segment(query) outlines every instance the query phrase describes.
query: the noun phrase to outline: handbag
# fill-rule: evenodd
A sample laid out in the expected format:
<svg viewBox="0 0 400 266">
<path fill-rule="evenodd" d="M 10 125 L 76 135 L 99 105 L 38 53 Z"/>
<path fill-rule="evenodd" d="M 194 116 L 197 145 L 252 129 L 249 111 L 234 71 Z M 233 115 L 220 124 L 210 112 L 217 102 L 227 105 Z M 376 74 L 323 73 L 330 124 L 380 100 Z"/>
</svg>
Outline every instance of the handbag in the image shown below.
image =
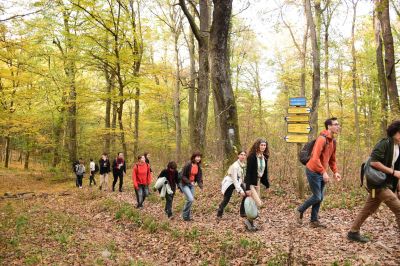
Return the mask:
<svg viewBox="0 0 400 266">
<path fill-rule="evenodd" d="M 361 187 L 363 184 L 363 176 L 365 176 L 367 181 L 367 185 L 379 186 L 383 184 L 386 180 L 386 174 L 374 168 L 370 165 L 371 161 L 371 157 L 370 156 L 366 162 L 362 164 L 361 171 Z"/>
</svg>

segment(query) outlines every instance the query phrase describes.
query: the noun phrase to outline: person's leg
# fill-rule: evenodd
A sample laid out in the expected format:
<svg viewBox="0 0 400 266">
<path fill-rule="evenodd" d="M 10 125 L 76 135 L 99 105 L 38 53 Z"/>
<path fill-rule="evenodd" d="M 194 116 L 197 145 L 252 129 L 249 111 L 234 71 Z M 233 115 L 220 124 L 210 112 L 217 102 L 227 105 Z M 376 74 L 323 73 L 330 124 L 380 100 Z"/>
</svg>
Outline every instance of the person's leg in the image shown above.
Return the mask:
<svg viewBox="0 0 400 266">
<path fill-rule="evenodd" d="M 105 175 L 104 182 L 104 186 L 106 191 L 108 191 L 108 183 L 109 175 L 107 172 Z"/>
<path fill-rule="evenodd" d="M 225 208 L 229 202 L 233 192 L 235 189 L 234 185 L 232 183 L 226 190 L 224 194 L 223 200 L 222 201 L 219 206 L 217 213 L 217 217 L 222 217 L 223 213 L 223 212 Z"/>
<path fill-rule="evenodd" d="M 95 177 L 95 173 L 93 170 L 92 175 L 94 185 L 96 185 Z"/>
<path fill-rule="evenodd" d="M 143 198 L 144 194 L 143 185 L 138 185 L 137 196 L 137 203 L 139 208 L 142 207 L 143 207 Z"/>
<path fill-rule="evenodd" d="M 306 168 L 306 172 L 307 178 L 312 194 L 302 205 L 297 208 L 297 209 L 301 214 L 305 212 L 309 207 L 321 201 L 322 194 L 321 191 L 321 183 L 322 175 L 318 173 L 315 173 Z M 315 217 L 311 217 L 312 220 Z"/>
<path fill-rule="evenodd" d="M 320 206 L 323 200 L 324 196 L 324 188 L 325 184 L 322 177 L 323 176 L 319 177 L 318 178 L 319 186 L 320 188 L 318 192 L 320 194 L 315 194 L 318 199 L 321 199 L 312 205 L 311 216 L 311 221 L 318 221 L 319 218 L 318 218 Z"/>
<path fill-rule="evenodd" d="M 389 189 L 384 189 L 386 190 L 381 191 L 380 199 L 385 203 L 394 214 L 396 218 L 397 224 L 400 231 L 400 201 L 398 197 L 397 197 L 395 193 Z"/>
<path fill-rule="evenodd" d="M 76 187 L 79 187 L 79 178 L 77 174 L 76 177 Z"/>
<path fill-rule="evenodd" d="M 380 197 L 378 197 L 378 192 L 375 198 L 372 198 L 370 192 L 366 201 L 363 207 L 354 220 L 350 230 L 352 232 L 359 232 L 360 229 L 365 220 L 377 210 L 380 205 L 381 201 Z"/>
<path fill-rule="evenodd" d="M 165 212 L 169 218 L 170 217 L 172 216 L 172 206 L 174 194 L 166 194 L 166 199 Z"/>
<path fill-rule="evenodd" d="M 112 185 L 112 191 L 115 191 L 115 186 L 117 182 L 119 175 L 119 174 L 115 172 L 114 174 L 113 172 L 113 177 L 114 177 Z"/>
<path fill-rule="evenodd" d="M 78 184 L 80 188 L 82 188 L 83 176 L 82 175 L 78 175 Z"/>
<path fill-rule="evenodd" d="M 192 185 L 182 185 L 181 188 L 183 194 L 184 194 L 186 201 L 182 211 L 182 218 L 185 220 L 189 220 L 190 218 L 190 211 L 194 198 L 194 196 L 191 189 Z"/>
<path fill-rule="evenodd" d="M 121 172 L 119 176 L 119 191 L 122 192 L 123 180 L 123 172 Z"/>
<path fill-rule="evenodd" d="M 102 190 L 102 188 L 104 181 L 104 174 L 100 174 L 100 178 L 99 183 L 100 181 L 99 185 L 99 189 Z"/>
</svg>

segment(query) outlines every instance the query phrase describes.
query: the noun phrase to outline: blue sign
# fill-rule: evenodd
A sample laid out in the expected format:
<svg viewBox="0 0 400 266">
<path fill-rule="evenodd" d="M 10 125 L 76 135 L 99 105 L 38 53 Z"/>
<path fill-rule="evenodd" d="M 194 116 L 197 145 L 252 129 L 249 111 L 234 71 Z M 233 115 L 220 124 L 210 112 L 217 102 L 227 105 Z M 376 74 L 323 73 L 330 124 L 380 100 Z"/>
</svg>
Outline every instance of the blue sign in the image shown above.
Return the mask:
<svg viewBox="0 0 400 266">
<path fill-rule="evenodd" d="M 306 98 L 304 97 L 298 97 L 294 98 L 289 98 L 289 106 L 306 106 Z"/>
</svg>

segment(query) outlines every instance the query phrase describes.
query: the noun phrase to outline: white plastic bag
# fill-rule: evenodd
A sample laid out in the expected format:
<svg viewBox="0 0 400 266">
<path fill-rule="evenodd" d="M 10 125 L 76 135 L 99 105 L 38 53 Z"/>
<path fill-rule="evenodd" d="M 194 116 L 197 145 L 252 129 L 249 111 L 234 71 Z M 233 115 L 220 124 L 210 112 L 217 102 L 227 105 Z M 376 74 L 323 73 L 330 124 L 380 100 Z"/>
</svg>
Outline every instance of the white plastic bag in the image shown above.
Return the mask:
<svg viewBox="0 0 400 266">
<path fill-rule="evenodd" d="M 249 196 L 247 197 L 246 198 L 244 204 L 245 212 L 248 219 L 252 220 L 256 218 L 257 218 L 258 214 L 258 210 L 255 202 L 253 198 Z"/>
<path fill-rule="evenodd" d="M 154 185 L 154 189 L 159 190 L 157 189 L 161 189 L 167 179 L 165 178 L 167 177 L 162 177 L 158 178 Z"/>
<path fill-rule="evenodd" d="M 166 192 L 166 186 L 163 186 L 161 189 L 160 196 L 161 198 L 165 198 Z"/>
<path fill-rule="evenodd" d="M 168 182 L 167 184 L 165 184 L 166 189 L 166 193 L 170 195 L 174 193 L 173 192 Z"/>
</svg>

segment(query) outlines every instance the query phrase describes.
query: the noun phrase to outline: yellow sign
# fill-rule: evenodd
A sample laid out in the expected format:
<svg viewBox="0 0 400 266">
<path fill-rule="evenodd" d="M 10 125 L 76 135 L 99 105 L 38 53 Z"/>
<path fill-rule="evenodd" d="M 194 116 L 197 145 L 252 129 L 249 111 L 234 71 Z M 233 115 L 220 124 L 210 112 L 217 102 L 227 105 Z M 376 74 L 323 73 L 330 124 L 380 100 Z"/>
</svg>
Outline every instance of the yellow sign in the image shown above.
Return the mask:
<svg viewBox="0 0 400 266">
<path fill-rule="evenodd" d="M 307 107 L 289 107 L 288 110 L 288 114 L 307 114 L 311 112 L 311 108 Z"/>
<path fill-rule="evenodd" d="M 309 116 L 307 115 L 288 115 L 290 116 L 286 116 L 285 119 L 288 123 L 297 122 L 304 122 L 308 123 L 309 121 Z"/>
<path fill-rule="evenodd" d="M 311 130 L 311 126 L 308 124 L 288 124 L 288 133 L 303 133 L 308 134 Z"/>
<path fill-rule="evenodd" d="M 289 143 L 307 143 L 308 141 L 308 135 L 288 135 L 286 136 L 285 137 L 285 141 Z"/>
</svg>

